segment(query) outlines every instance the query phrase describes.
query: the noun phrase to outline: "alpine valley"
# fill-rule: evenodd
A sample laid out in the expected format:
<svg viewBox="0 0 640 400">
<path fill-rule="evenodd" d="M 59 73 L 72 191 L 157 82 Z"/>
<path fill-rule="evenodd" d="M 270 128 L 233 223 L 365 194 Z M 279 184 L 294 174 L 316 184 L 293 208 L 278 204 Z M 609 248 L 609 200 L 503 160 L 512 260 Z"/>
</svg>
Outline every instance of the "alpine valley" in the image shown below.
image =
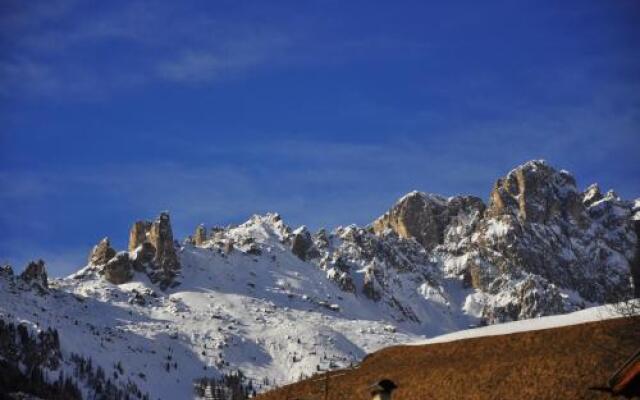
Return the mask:
<svg viewBox="0 0 640 400">
<path fill-rule="evenodd" d="M 66 278 L 48 278 L 43 261 L 33 261 L 18 275 L 9 265 L 0 269 L 0 387 L 18 393 L 29 387 L 33 395 L 54 394 L 47 398 L 180 399 L 220 392 L 233 399 L 288 383 L 319 372 L 356 365 L 369 353 L 394 344 L 410 343 L 471 327 L 568 313 L 640 295 L 640 199 L 627 201 L 610 191 L 602 193 L 596 184 L 580 190 L 570 172 L 556 169 L 543 160 L 527 161 L 496 181 L 487 203 L 475 196 L 448 197 L 415 191 L 407 194 L 368 226 L 348 226 L 313 233 L 304 227 L 291 227 L 277 214 L 256 215 L 237 227 L 198 226 L 192 236 L 178 242 L 174 239 L 169 214 L 163 211 L 156 220 L 135 222 L 129 232 L 129 247 L 118 252 L 105 237 L 90 252 L 87 265 Z"/>
</svg>

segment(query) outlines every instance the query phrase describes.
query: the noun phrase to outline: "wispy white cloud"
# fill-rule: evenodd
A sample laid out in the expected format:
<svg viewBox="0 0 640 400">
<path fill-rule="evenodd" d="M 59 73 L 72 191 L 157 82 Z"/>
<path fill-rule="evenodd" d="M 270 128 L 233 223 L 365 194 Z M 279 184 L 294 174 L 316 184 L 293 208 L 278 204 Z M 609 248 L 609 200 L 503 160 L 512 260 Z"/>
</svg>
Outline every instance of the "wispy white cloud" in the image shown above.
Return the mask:
<svg viewBox="0 0 640 400">
<path fill-rule="evenodd" d="M 180 52 L 167 60 L 159 63 L 156 68 L 158 77 L 173 81 L 202 83 L 217 79 L 226 74 L 236 73 L 261 64 L 267 62 L 270 58 L 274 58 L 286 48 L 289 43 L 288 38 L 280 34 L 263 33 L 261 34 L 251 34 L 241 37 L 218 41 L 214 40 L 198 49 L 193 49 Z"/>
<path fill-rule="evenodd" d="M 245 25 L 238 21 L 221 21 L 209 16 L 195 14 L 191 11 L 177 12 L 180 8 L 140 1 L 133 1 L 121 7 L 109 7 L 108 3 L 101 4 L 101 11 L 87 13 L 82 4 L 72 1 L 61 1 L 58 7 L 38 3 L 29 7 L 16 7 L 16 11 L 4 17 L 4 24 L 0 31 L 10 42 L 0 57 L 0 94 L 7 96 L 35 95 L 40 96 L 79 96 L 100 97 L 109 91 L 128 88 L 157 81 L 188 82 L 212 82 L 276 60 L 291 41 L 287 35 L 271 27 Z M 86 57 L 76 56 L 88 48 L 107 61 L 88 62 Z M 51 24 L 52 20 L 65 23 Z"/>
</svg>

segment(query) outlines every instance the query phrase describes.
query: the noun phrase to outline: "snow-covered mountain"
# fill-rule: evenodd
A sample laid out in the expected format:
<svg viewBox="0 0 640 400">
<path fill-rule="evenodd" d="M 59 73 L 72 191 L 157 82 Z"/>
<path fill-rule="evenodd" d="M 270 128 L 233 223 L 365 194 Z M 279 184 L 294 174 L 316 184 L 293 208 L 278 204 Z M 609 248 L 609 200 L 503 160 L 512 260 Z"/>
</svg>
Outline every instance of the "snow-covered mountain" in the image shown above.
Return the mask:
<svg viewBox="0 0 640 400">
<path fill-rule="evenodd" d="M 445 197 L 413 191 L 403 197 L 387 212 L 367 227 L 350 226 L 312 233 L 304 227 L 290 228 L 277 213 L 253 217 L 242 225 L 223 228 L 198 226 L 193 236 L 179 243 L 174 240 L 168 213 L 162 213 L 156 221 L 137 221 L 130 230 L 128 250 L 117 252 L 106 238 L 92 249 L 87 266 L 64 279 L 48 279 L 42 263 L 32 263 L 19 277 L 7 266 L 0 273 L 0 368 L 42 369 L 45 381 L 55 382 L 61 372 L 74 379 L 86 397 L 95 393 L 97 384 L 132 395 L 148 393 L 150 398 L 191 398 L 195 378 L 216 378 L 241 371 L 245 381 L 258 391 L 321 371 L 355 364 L 367 353 L 392 344 L 412 342 L 474 326 L 570 312 L 638 294 L 640 275 L 640 201 L 623 201 L 612 191 L 603 195 L 595 184 L 581 193 L 569 172 L 556 170 L 544 161 L 532 161 L 518 167 L 496 182 L 488 204 L 473 196 Z M 11 330 L 18 326 L 29 332 L 56 332 L 36 338 L 29 351 Z M 84 371 L 80 357 L 103 369 L 103 381 Z"/>
</svg>

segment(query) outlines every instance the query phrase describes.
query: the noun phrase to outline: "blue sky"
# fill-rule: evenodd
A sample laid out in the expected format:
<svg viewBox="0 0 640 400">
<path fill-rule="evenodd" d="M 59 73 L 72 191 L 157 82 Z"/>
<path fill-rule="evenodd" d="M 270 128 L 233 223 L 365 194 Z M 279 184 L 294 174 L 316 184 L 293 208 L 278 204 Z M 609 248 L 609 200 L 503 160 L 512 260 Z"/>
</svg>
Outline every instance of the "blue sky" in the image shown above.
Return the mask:
<svg viewBox="0 0 640 400">
<path fill-rule="evenodd" d="M 278 210 L 291 225 L 305 224 L 313 228 L 371 221 L 403 194 L 414 189 L 450 195 L 464 193 L 486 198 L 494 180 L 525 160 L 543 158 L 574 173 L 582 188 L 595 181 L 629 199 L 640 195 L 640 7 L 636 1 L 463 1 L 457 2 L 281 1 L 29 1 L 7 0 L 0 7 L 0 259 L 20 269 L 29 258 L 44 257 L 52 275 L 68 274 L 83 264 L 91 246 L 105 235 L 119 248 L 124 248 L 130 224 L 136 219 L 152 219 L 160 210 L 170 210 L 176 235 L 184 238 L 200 221 L 209 225 L 241 222 L 252 214 Z"/>
</svg>

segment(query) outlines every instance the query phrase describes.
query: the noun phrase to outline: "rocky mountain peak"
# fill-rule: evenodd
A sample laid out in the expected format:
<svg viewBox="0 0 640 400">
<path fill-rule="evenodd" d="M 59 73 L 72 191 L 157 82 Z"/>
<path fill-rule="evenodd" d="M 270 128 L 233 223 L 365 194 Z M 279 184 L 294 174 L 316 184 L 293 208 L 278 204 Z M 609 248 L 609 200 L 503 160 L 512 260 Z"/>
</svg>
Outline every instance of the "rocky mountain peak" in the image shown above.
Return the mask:
<svg viewBox="0 0 640 400">
<path fill-rule="evenodd" d="M 629 291 L 630 274 L 634 282 L 640 282 L 640 256 L 638 252 L 638 231 L 634 231 L 633 204 L 622 200 L 612 191 L 602 194 L 597 185 L 592 185 L 583 193 L 578 191 L 575 179 L 568 171 L 556 169 L 543 160 L 533 160 L 518 166 L 496 181 L 486 208 L 480 199 L 472 196 L 445 197 L 413 191 L 404 196 L 387 212 L 372 224 L 372 230 L 382 239 L 392 233 L 403 239 L 414 239 L 431 255 L 431 259 L 440 261 L 445 276 L 454 277 L 483 293 L 480 308 L 486 321 L 501 321 L 559 312 L 581 306 L 581 301 L 604 302 L 612 296 L 625 297 Z M 560 296 L 560 290 L 570 290 L 575 294 Z"/>
<path fill-rule="evenodd" d="M 584 221 L 584 207 L 577 189 L 575 180 L 569 172 L 562 170 L 558 171 L 543 160 L 534 160 L 526 163 L 512 170 L 504 177 L 497 180 L 491 193 L 489 205 L 487 212 L 489 217 L 493 217 L 501 215 L 513 215 L 523 221 L 534 223 L 545 223 L 555 217 L 569 215 L 577 220 Z"/>
</svg>

